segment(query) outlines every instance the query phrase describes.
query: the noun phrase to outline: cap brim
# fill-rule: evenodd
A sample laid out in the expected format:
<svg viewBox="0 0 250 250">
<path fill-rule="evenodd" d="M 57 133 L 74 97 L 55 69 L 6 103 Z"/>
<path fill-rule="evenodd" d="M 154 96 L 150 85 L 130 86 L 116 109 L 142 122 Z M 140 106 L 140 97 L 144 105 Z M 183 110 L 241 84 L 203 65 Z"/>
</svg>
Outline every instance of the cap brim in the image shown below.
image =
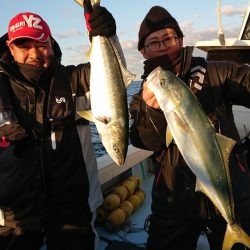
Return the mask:
<svg viewBox="0 0 250 250">
<path fill-rule="evenodd" d="M 50 36 L 43 33 L 40 37 L 30 36 L 26 35 L 24 36 L 19 36 L 14 38 L 10 40 L 9 39 L 9 44 L 10 44 L 15 41 L 19 39 L 29 39 L 34 40 L 40 42 L 46 42 L 48 39 L 49 37 Z"/>
</svg>

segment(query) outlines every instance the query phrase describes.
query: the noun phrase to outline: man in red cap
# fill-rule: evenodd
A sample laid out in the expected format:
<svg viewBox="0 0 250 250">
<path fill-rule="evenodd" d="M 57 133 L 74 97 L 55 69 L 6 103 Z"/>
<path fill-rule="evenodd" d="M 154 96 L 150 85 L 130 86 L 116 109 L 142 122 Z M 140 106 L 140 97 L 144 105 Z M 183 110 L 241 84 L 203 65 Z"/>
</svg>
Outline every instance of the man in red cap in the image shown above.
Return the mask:
<svg viewBox="0 0 250 250">
<path fill-rule="evenodd" d="M 45 241 L 48 249 L 73 250 L 95 250 L 94 244 L 95 236 L 91 225 L 93 208 L 90 208 L 89 193 L 89 182 L 97 184 L 95 180 L 89 180 L 86 169 L 86 164 L 96 165 L 90 157 L 94 157 L 89 152 L 90 148 L 86 146 L 86 140 L 91 144 L 88 133 L 83 141 L 78 132 L 85 130 L 78 130 L 80 122 L 76 121 L 76 103 L 81 99 L 85 99 L 89 88 L 90 63 L 73 66 L 64 66 L 60 63 L 61 57 L 61 51 L 59 46 L 52 36 L 49 26 L 39 15 L 29 12 L 17 14 L 10 22 L 8 28 L 8 33 L 0 38 L 0 181 L 0 250 L 39 250 Z M 89 21 L 90 36 L 98 35 L 110 37 L 116 33 L 116 26 L 114 18 L 106 8 L 99 6 L 92 11 Z"/>
<path fill-rule="evenodd" d="M 167 10 L 159 6 L 154 6 L 148 12 L 142 22 L 139 30 L 138 49 L 145 58 L 143 79 L 140 92 L 134 95 L 130 104 L 131 117 L 133 121 L 130 130 L 131 143 L 135 146 L 144 149 L 154 151 L 153 158 L 155 169 L 155 178 L 152 190 L 152 214 L 149 218 L 149 235 L 146 250 L 195 250 L 201 231 L 206 231 L 211 250 L 221 250 L 226 226 L 225 220 L 220 216 L 211 203 L 204 195 L 195 192 L 196 178 L 183 159 L 174 141 L 167 147 L 166 142 L 166 131 L 167 125 L 165 117 L 154 95 L 147 86 L 147 77 L 156 67 L 160 66 L 165 70 L 171 71 L 184 81 L 196 95 L 217 131 L 239 142 L 239 136 L 234 121 L 232 111 L 232 105 L 242 105 L 250 109 L 250 65 L 239 65 L 233 62 L 207 62 L 202 58 L 192 56 L 193 47 L 183 47 L 183 34 L 177 21 Z M 247 164 L 235 148 L 230 160 L 236 207 L 236 215 L 246 232 L 250 234 L 250 218 L 249 214 L 250 204 L 250 182 Z M 239 165 L 244 166 L 244 170 L 240 170 Z M 242 249 L 241 245 L 236 249 Z"/>
<path fill-rule="evenodd" d="M 13 57 L 14 57 L 16 62 L 23 63 L 33 65 L 38 67 L 42 67 L 47 68 L 49 65 L 49 60 L 50 56 L 53 56 L 53 49 L 51 36 L 51 32 L 49 27 L 45 21 L 38 15 L 30 12 L 24 12 L 26 13 L 21 13 L 17 15 L 9 21 L 8 32 L 8 39 L 7 44 Z M 41 60 L 34 60 L 28 56 L 27 57 L 28 53 L 21 53 L 19 48 L 23 48 L 22 52 L 27 48 L 29 48 L 25 50 L 30 51 L 30 47 L 34 47 L 39 48 L 45 53 Z"/>
</svg>

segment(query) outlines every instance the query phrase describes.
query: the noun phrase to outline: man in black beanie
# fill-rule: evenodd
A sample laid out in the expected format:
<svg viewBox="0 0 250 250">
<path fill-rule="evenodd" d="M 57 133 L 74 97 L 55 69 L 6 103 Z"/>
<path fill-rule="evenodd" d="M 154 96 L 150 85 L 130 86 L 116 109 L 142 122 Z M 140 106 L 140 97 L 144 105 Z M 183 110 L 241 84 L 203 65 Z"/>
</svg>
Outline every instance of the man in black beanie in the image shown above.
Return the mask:
<svg viewBox="0 0 250 250">
<path fill-rule="evenodd" d="M 153 157 L 155 172 L 155 178 L 152 189 L 152 213 L 149 218 L 147 250 L 196 250 L 197 242 L 201 232 L 205 230 L 211 250 L 221 250 L 226 227 L 225 221 L 205 195 L 195 192 L 196 178 L 186 164 L 174 142 L 166 146 L 166 132 L 167 124 L 163 113 L 154 95 L 147 87 L 147 77 L 153 69 L 159 66 L 176 74 L 186 83 L 197 97 L 217 131 L 239 142 L 239 136 L 234 121 L 232 111 L 232 105 L 240 105 L 250 108 L 250 65 L 239 65 L 233 62 L 206 62 L 204 58 L 192 57 L 193 47 L 183 47 L 183 34 L 177 21 L 168 11 L 159 6 L 153 6 L 143 20 L 139 29 L 138 49 L 145 58 L 143 79 L 140 92 L 134 95 L 130 104 L 130 111 L 133 122 L 130 129 L 130 137 L 132 145 L 144 149 L 154 151 Z M 250 182 L 247 164 L 239 151 L 235 147 L 230 157 L 230 173 L 232 179 L 236 218 L 246 232 L 250 235 L 250 215 L 248 211 L 250 207 Z M 232 249 L 245 249 L 243 245 L 237 245 Z M 244 171 L 237 166 L 244 166 Z"/>
<path fill-rule="evenodd" d="M 146 37 L 151 33 L 160 29 L 166 28 L 170 28 L 174 29 L 178 37 L 183 37 L 183 34 L 176 19 L 172 17 L 172 16 L 168 11 L 163 8 L 159 6 L 153 6 L 145 17 L 141 24 L 139 32 L 138 50 L 140 51 L 144 46 L 144 42 Z"/>
</svg>

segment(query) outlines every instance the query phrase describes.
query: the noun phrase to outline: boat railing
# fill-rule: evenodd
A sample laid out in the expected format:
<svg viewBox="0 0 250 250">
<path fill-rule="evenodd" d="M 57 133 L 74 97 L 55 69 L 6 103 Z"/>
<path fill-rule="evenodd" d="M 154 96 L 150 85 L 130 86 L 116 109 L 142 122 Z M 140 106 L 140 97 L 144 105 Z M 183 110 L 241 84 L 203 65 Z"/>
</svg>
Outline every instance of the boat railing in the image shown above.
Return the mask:
<svg viewBox="0 0 250 250">
<path fill-rule="evenodd" d="M 137 173 L 143 177 L 145 176 L 143 176 L 148 170 L 148 169 L 152 167 L 152 161 L 150 157 L 151 156 L 153 152 L 152 151 L 144 150 L 134 147 L 131 145 L 128 146 L 128 151 L 125 163 L 124 164 L 120 166 L 115 163 L 108 154 L 106 154 L 98 158 L 97 157 L 98 170 L 98 174 L 100 182 L 104 191 L 108 189 L 110 185 L 111 186 L 115 184 L 114 182 L 119 182 L 119 177 L 120 177 L 124 174 L 129 171 L 131 175 L 132 174 L 134 169 L 139 165 L 139 169 L 141 169 L 140 173 Z"/>
</svg>

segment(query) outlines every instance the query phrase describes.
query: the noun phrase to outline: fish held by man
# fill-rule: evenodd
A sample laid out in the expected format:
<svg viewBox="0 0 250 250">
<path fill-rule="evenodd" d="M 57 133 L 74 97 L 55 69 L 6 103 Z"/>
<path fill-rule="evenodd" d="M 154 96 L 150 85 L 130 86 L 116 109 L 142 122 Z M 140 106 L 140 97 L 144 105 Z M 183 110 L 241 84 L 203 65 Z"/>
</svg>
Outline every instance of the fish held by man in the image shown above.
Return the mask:
<svg viewBox="0 0 250 250">
<path fill-rule="evenodd" d="M 91 66 L 90 77 L 90 89 L 91 111 L 78 111 L 78 114 L 86 119 L 94 122 L 103 144 L 107 152 L 118 165 L 123 165 L 125 161 L 127 152 L 128 144 L 129 123 L 127 99 L 127 88 L 136 76 L 127 70 L 124 56 L 117 35 L 108 38 L 101 36 L 93 36 L 91 39 L 91 47 L 89 53 L 89 58 Z M 74 0 L 79 4 L 84 7 L 84 3 L 89 6 L 90 2 L 85 0 Z M 90 3 L 94 8 L 100 4 L 100 0 L 95 0 Z"/>
<path fill-rule="evenodd" d="M 161 67 L 157 67 L 150 74 L 147 79 L 148 88 L 153 92 L 166 118 L 170 132 L 184 159 L 197 178 L 196 189 L 204 193 L 212 202 L 227 222 L 227 227 L 222 248 L 224 250 L 230 250 L 235 243 L 241 243 L 250 248 L 250 238 L 235 220 L 234 207 L 229 169 L 229 157 L 235 141 L 231 139 L 215 133 L 214 129 L 196 97 L 186 84 L 179 78 L 169 71 L 164 71 Z"/>
</svg>

